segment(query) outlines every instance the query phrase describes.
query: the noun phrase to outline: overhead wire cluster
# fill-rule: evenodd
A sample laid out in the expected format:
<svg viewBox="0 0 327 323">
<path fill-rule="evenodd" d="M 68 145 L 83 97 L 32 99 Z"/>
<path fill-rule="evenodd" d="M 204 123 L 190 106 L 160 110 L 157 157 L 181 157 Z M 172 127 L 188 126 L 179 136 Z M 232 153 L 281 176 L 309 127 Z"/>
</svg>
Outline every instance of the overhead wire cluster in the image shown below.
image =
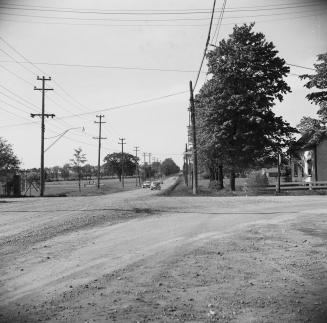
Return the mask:
<svg viewBox="0 0 327 323">
<path fill-rule="evenodd" d="M 54 92 L 57 99 L 56 100 L 49 96 L 46 98 L 59 108 L 71 114 L 71 109 L 72 105 L 79 109 L 87 110 L 77 100 L 73 98 L 71 94 L 62 87 L 59 83 L 54 80 L 56 87 L 59 91 Z M 0 50 L 30 74 L 32 74 L 35 80 L 37 75 L 36 70 L 42 74 L 47 74 L 37 66 L 31 62 L 22 54 L 8 42 L 4 38 L 0 36 L 0 40 L 4 43 L 14 52 L 26 62 L 29 63 L 29 67 L 28 67 L 21 63 L 6 51 L 0 48 Z M 0 87 L 8 92 L 7 94 L 2 92 L 0 94 L 3 95 L 13 101 L 34 112 L 39 112 L 39 107 L 1 84 Z M 60 129 L 65 130 L 68 128 L 66 127 L 72 128 L 77 127 L 63 119 L 59 121 L 56 117 L 52 122 L 47 124 L 47 128 L 50 132 L 55 133 Z M 24 82 L 31 86 L 35 86 L 32 82 L 26 79 L 0 64 L 0 67 Z M 0 103 L 4 104 L 27 114 L 29 113 L 22 108 L 0 99 Z M 26 116 L 22 115 L 18 115 L 15 113 L 6 109 L 1 104 L 1 108 L 8 113 L 25 120 L 31 120 Z M 66 136 L 65 139 L 89 145 L 89 143 Z M 19 124 L 19 125 L 38 124 L 38 122 L 30 121 Z M 62 99 L 68 107 L 58 104 L 58 99 Z M 14 125 L 7 125 L 1 127 L 10 127 Z M 94 135 L 86 133 L 90 138 Z M 77 117 L 84 118 L 84 117 L 76 115 Z M 35 68 L 31 70 L 30 66 Z M 85 119 L 81 121 L 85 123 Z"/>
<path fill-rule="evenodd" d="M 17 18 L 16 22 L 73 25 L 83 25 L 129 27 L 141 26 L 146 27 L 161 27 L 206 26 L 209 24 L 190 24 L 190 22 L 207 22 L 212 11 L 206 8 L 184 9 L 141 9 L 135 10 L 130 9 L 118 10 L 92 9 L 80 9 L 65 7 L 46 6 L 21 4 L 3 3 L 0 6 L 2 18 L 10 17 Z M 221 14 L 225 12 L 225 20 L 232 19 L 236 19 L 268 17 L 281 16 L 288 16 L 284 19 L 311 17 L 313 15 L 319 15 L 326 14 L 326 10 L 322 13 L 321 1 L 300 2 L 281 3 L 275 4 L 238 7 L 231 7 L 226 10 L 223 8 L 219 10 L 215 10 L 213 14 Z M 26 18 L 23 22 L 20 18 Z"/>
<path fill-rule="evenodd" d="M 162 96 L 138 101 L 116 106 L 94 110 L 91 110 L 77 100 L 55 80 L 53 80 L 57 89 L 59 88 L 62 91 L 54 91 L 57 101 L 49 96 L 46 98 L 59 108 L 69 113 L 68 114 L 55 118 L 51 123 L 47 123 L 47 128 L 50 132 L 55 133 L 60 129 L 66 133 L 67 127 L 76 129 L 77 127 L 70 123 L 65 119 L 74 118 L 80 118 L 82 122 L 82 126 L 85 122 L 94 122 L 87 117 L 96 113 L 119 109 L 147 103 L 156 101 L 186 93 L 186 91 L 182 91 Z M 11 60 L 30 74 L 36 79 L 37 74 L 36 71 L 42 74 L 47 74 L 34 63 L 28 59 L 7 41 L 2 37 L 0 35 L 0 40 L 4 43 L 24 61 L 18 60 L 6 51 L 0 48 L 0 51 L 10 58 Z M 0 84 L 0 87 L 6 90 L 11 95 L 1 92 L 0 93 L 24 107 L 34 112 L 39 112 L 39 107 L 38 106 Z M 27 125 L 38 124 L 38 121 L 27 121 L 30 120 L 27 116 L 17 114 L 5 108 L 1 104 L 1 109 L 6 112 L 22 119 L 26 120 L 26 122 L 2 126 L 0 128 L 7 128 L 17 126 L 23 126 Z M 6 71 L 30 86 L 34 86 L 34 83 L 0 64 L 0 68 L 2 68 Z M 65 135 L 64 139 L 90 146 L 95 149 L 96 145 Z M 2 103 L 26 114 L 28 112 L 22 108 L 7 102 L 0 99 L 0 104 Z M 104 128 L 104 132 L 109 131 L 117 135 L 117 131 L 112 129 L 114 127 L 107 127 L 107 131 Z M 71 113 L 71 107 L 73 106 L 82 112 L 75 113 Z M 111 150 L 116 150 L 117 148 L 110 147 L 106 145 L 103 145 L 104 148 Z M 95 135 L 91 134 L 86 131 L 86 135 L 92 139 Z M 64 100 L 64 106 L 58 103 L 58 99 Z M 60 136 L 61 134 L 47 138 L 52 140 L 52 137 Z"/>
</svg>

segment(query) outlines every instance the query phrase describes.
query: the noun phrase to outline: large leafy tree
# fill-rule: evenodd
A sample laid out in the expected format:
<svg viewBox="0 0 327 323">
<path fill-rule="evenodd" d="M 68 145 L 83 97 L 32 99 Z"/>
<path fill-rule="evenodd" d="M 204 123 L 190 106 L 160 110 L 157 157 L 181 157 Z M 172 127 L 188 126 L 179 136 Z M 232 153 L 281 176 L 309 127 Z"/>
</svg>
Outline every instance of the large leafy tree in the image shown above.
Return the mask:
<svg viewBox="0 0 327 323">
<path fill-rule="evenodd" d="M 14 153 L 11 145 L 7 143 L 8 142 L 4 139 L 0 137 L 0 173 L 6 173 L 9 171 L 16 170 L 19 168 L 20 162 L 16 155 Z"/>
<path fill-rule="evenodd" d="M 179 166 L 172 160 L 174 159 L 168 158 L 164 160 L 161 165 L 161 170 L 162 174 L 166 175 L 166 176 L 178 173 L 180 170 Z"/>
<path fill-rule="evenodd" d="M 315 74 L 310 74 L 312 75 L 307 74 L 301 75 L 300 78 L 309 81 L 305 85 L 306 88 L 311 89 L 318 89 L 318 91 L 312 92 L 306 96 L 309 101 L 318 105 L 319 107 L 317 112 L 320 117 L 323 121 L 327 122 L 327 53 L 319 54 L 317 58 L 318 63 L 314 64 L 315 70 Z"/>
<path fill-rule="evenodd" d="M 120 153 L 111 153 L 113 154 L 108 154 L 104 159 L 105 165 L 104 165 L 107 170 L 108 171 L 113 173 L 117 175 L 119 179 L 120 180 L 121 180 L 122 170 L 122 156 L 124 157 L 123 158 L 124 175 L 131 176 L 135 174 L 136 169 L 139 158 L 136 157 L 128 153 L 123 153 L 123 155 Z"/>
<path fill-rule="evenodd" d="M 276 100 L 282 101 L 285 94 L 291 91 L 284 79 L 290 71 L 283 58 L 277 56 L 278 52 L 272 42 L 268 42 L 262 33 L 253 32 L 254 23 L 249 25 L 235 26 L 232 33 L 227 40 L 222 40 L 216 48 L 207 54 L 208 62 L 208 73 L 212 76 L 203 86 L 196 98 L 196 112 L 199 123 L 199 151 L 204 154 L 204 159 L 212 162 L 215 158 L 230 169 L 231 189 L 235 191 L 235 172 L 240 171 L 258 164 L 262 160 L 275 156 L 277 152 L 287 145 L 296 130 L 281 118 L 276 116 L 272 110 Z"/>
</svg>

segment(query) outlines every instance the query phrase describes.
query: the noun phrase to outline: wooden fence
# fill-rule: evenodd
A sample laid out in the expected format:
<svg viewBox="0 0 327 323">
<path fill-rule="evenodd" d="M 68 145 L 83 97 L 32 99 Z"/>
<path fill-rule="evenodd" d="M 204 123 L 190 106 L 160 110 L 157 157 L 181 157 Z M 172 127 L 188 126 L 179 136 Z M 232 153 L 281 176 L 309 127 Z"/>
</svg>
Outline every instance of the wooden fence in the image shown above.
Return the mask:
<svg viewBox="0 0 327 323">
<path fill-rule="evenodd" d="M 327 181 L 317 181 L 315 182 L 281 182 L 280 185 L 280 190 L 282 191 L 295 190 L 312 190 L 327 189 Z M 277 191 L 278 189 L 278 183 L 274 184 L 270 184 L 266 189 L 271 191 L 273 190 Z"/>
</svg>

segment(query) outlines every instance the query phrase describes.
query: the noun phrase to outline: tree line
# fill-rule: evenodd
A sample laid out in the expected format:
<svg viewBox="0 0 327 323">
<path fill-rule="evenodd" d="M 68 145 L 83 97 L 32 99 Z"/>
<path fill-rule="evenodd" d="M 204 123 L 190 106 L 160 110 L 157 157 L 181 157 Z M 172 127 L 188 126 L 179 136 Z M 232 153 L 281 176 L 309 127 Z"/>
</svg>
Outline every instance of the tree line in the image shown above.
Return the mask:
<svg viewBox="0 0 327 323">
<path fill-rule="evenodd" d="M 104 158 L 101 167 L 101 176 L 117 177 L 121 181 L 122 171 L 122 157 L 123 161 L 124 176 L 135 176 L 137 173 L 137 168 L 139 168 L 139 174 L 143 180 L 158 177 L 161 175 L 168 176 L 179 172 L 180 168 L 176 164 L 171 158 L 167 158 L 162 162 L 155 162 L 139 165 L 139 159 L 133 155 L 125 152 L 126 153 L 115 153 L 107 154 Z M 81 148 L 76 148 L 70 161 L 62 166 L 45 167 L 45 177 L 46 181 L 70 180 L 79 180 L 79 182 L 83 179 L 89 180 L 94 179 L 97 175 L 97 166 L 87 163 L 87 157 Z M 10 175 L 19 172 L 20 162 L 13 150 L 11 145 L 4 139 L 0 137 L 0 176 Z M 39 182 L 40 173 L 38 168 L 25 169 L 27 180 L 35 183 Z"/>
</svg>

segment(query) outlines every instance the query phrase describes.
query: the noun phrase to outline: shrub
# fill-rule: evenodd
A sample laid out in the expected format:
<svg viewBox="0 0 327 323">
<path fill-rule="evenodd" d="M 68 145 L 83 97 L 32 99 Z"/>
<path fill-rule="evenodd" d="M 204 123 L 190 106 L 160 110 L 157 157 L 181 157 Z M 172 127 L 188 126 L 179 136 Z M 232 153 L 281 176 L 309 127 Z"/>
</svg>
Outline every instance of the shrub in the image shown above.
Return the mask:
<svg viewBox="0 0 327 323">
<path fill-rule="evenodd" d="M 244 185 L 243 190 L 245 191 L 258 192 L 267 187 L 269 183 L 266 174 L 263 174 L 259 171 L 254 171 L 249 174 L 247 179 Z"/>
</svg>

